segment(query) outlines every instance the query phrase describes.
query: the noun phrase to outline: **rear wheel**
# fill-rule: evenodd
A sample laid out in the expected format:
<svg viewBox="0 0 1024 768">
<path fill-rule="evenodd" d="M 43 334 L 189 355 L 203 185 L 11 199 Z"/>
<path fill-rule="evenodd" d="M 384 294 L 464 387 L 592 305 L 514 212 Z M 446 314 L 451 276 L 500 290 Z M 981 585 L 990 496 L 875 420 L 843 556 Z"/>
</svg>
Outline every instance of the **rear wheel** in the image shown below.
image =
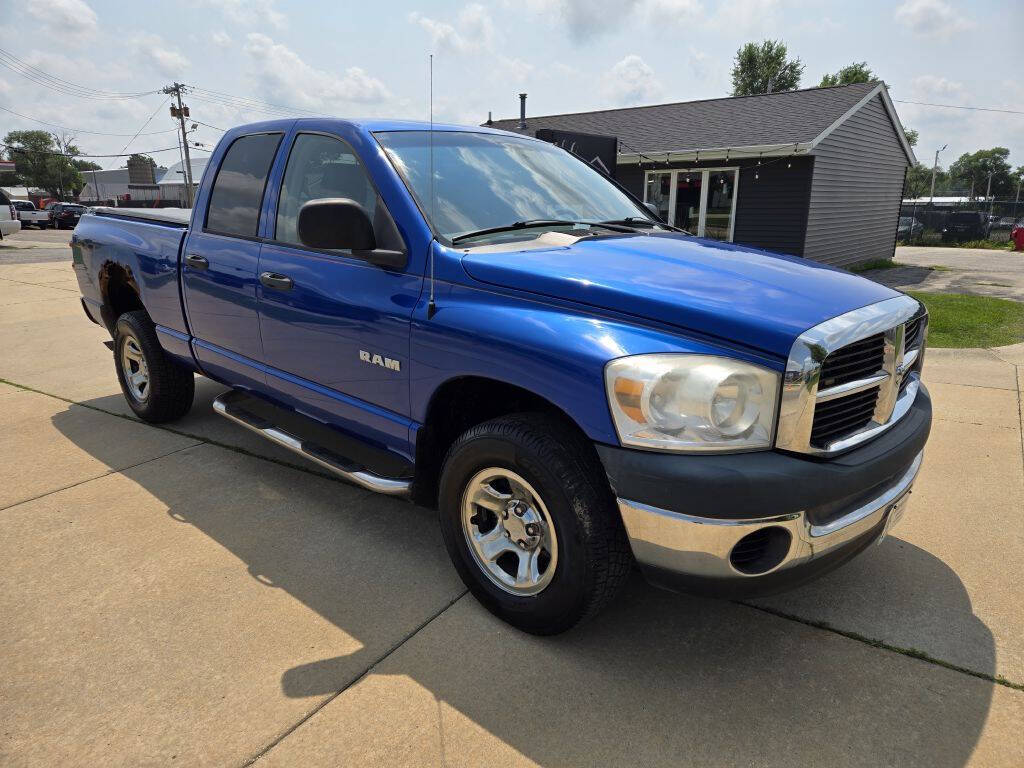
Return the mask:
<svg viewBox="0 0 1024 768">
<path fill-rule="evenodd" d="M 170 421 L 181 417 L 190 409 L 194 396 L 194 375 L 191 371 L 168 357 L 160 346 L 153 323 L 146 312 L 141 310 L 122 314 L 117 320 L 114 339 L 114 359 L 119 382 L 130 407 L 143 420 L 154 423 Z"/>
<path fill-rule="evenodd" d="M 614 596 L 629 575 L 632 559 L 613 497 L 591 447 L 575 431 L 542 414 L 518 414 L 492 420 L 467 430 L 453 445 L 445 461 L 440 484 L 440 514 L 443 537 L 454 565 L 467 586 L 488 610 L 518 628 L 536 634 L 560 633 L 601 610 Z"/>
</svg>

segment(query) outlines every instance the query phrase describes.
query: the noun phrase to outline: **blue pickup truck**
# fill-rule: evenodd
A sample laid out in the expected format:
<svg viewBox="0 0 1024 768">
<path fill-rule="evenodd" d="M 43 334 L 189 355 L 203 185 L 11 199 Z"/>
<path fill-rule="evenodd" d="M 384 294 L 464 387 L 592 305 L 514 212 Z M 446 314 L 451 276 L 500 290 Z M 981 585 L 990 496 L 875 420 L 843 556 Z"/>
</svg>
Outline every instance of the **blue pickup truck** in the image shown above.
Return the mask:
<svg viewBox="0 0 1024 768">
<path fill-rule="evenodd" d="M 116 372 L 128 404 L 144 420 L 163 423 L 183 416 L 192 406 L 196 373 L 230 388 L 213 403 L 215 411 L 361 486 L 437 508 L 444 540 L 460 577 L 487 609 L 523 630 L 544 635 L 564 631 L 608 603 L 636 565 L 655 585 L 732 597 L 770 593 L 798 585 L 839 565 L 882 538 L 899 517 L 919 469 L 931 422 L 930 398 L 920 380 L 928 318 L 917 300 L 852 274 L 795 258 L 692 237 L 661 222 L 640 202 L 580 159 L 549 143 L 496 130 L 403 122 L 302 119 L 259 123 L 228 130 L 211 156 L 191 211 L 102 209 L 81 218 L 71 243 L 85 314 L 111 332 Z"/>
</svg>

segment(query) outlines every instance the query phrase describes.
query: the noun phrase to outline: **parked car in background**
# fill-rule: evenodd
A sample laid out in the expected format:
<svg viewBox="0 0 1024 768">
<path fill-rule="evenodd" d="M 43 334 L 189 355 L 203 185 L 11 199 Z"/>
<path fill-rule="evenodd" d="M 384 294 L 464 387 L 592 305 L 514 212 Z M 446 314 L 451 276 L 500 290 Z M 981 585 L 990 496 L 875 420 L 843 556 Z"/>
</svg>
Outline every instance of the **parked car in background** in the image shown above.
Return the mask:
<svg viewBox="0 0 1024 768">
<path fill-rule="evenodd" d="M 985 239 L 989 236 L 990 226 L 987 214 L 976 211 L 960 211 L 950 214 L 942 231 L 942 241 L 947 242 L 960 242 Z"/>
<path fill-rule="evenodd" d="M 20 231 L 21 226 L 16 209 L 12 201 L 8 198 L 4 192 L 0 191 L 0 239 Z"/>
<path fill-rule="evenodd" d="M 923 232 L 923 225 L 916 218 L 908 216 L 899 216 L 897 235 L 898 239 L 904 240 L 917 237 Z"/>
<path fill-rule="evenodd" d="M 38 210 L 32 201 L 15 200 L 13 203 L 18 213 L 18 218 L 22 223 L 23 227 L 31 224 L 43 229 L 48 227 L 50 219 L 50 212 L 43 210 Z"/>
<path fill-rule="evenodd" d="M 85 211 L 85 207 L 80 204 L 56 202 L 48 205 L 47 209 L 50 215 L 51 221 L 56 229 L 74 228 Z"/>
</svg>

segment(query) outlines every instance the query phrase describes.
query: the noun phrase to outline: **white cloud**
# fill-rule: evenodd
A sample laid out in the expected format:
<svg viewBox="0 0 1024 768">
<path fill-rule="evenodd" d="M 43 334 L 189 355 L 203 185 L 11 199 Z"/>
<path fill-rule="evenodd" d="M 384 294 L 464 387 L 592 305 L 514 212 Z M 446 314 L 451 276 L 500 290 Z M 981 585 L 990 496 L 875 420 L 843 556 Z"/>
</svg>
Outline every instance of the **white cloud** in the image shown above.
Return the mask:
<svg viewBox="0 0 1024 768">
<path fill-rule="evenodd" d="M 281 30 L 287 26 L 287 16 L 275 8 L 275 0 L 203 0 L 205 4 L 217 9 L 229 20 L 241 25 L 250 27 L 265 24 Z"/>
<path fill-rule="evenodd" d="M 420 27 L 428 33 L 437 54 L 469 55 L 486 54 L 491 64 L 490 70 L 507 82 L 521 82 L 534 71 L 533 65 L 519 58 L 505 56 L 499 53 L 500 39 L 489 11 L 478 3 L 471 3 L 463 8 L 452 23 L 428 17 L 418 12 L 411 12 L 408 17 L 409 22 Z"/>
<path fill-rule="evenodd" d="M 189 67 L 189 61 L 180 51 L 166 43 L 160 36 L 142 34 L 134 36 L 132 47 L 137 57 L 145 57 L 152 63 L 159 74 L 169 77 L 176 77 Z"/>
<path fill-rule="evenodd" d="M 911 83 L 911 93 L 917 100 L 926 100 L 934 98 L 955 98 L 963 95 L 965 91 L 964 84 L 936 75 L 922 75 L 913 79 Z"/>
<path fill-rule="evenodd" d="M 949 4 L 943 0 L 906 0 L 894 11 L 896 20 L 908 27 L 916 34 L 941 38 L 948 38 L 973 27 L 974 23 L 962 16 Z"/>
<path fill-rule="evenodd" d="M 639 55 L 629 54 L 613 66 L 606 78 L 605 89 L 607 95 L 615 104 L 626 105 L 650 102 L 660 96 L 662 88 L 650 66 Z"/>
<path fill-rule="evenodd" d="M 455 25 L 425 16 L 417 12 L 410 13 L 408 20 L 427 31 L 434 46 L 460 53 L 473 53 L 491 49 L 494 43 L 495 33 L 493 22 L 487 9 L 475 2 L 464 7 L 459 13 Z"/>
<path fill-rule="evenodd" d="M 213 43 L 219 47 L 227 47 L 231 45 L 233 39 L 224 31 L 218 31 L 211 34 L 210 38 Z"/>
<path fill-rule="evenodd" d="M 270 102 L 317 111 L 332 107 L 336 108 L 352 104 L 378 104 L 391 98 L 391 94 L 383 82 L 358 67 L 350 67 L 339 75 L 314 68 L 288 47 L 260 33 L 249 33 L 244 50 L 249 56 L 256 75 L 255 82 Z"/>
<path fill-rule="evenodd" d="M 18 3 L 18 10 L 26 12 L 44 24 L 52 33 L 59 34 L 62 39 L 80 39 L 92 36 L 97 30 L 97 14 L 82 0 L 49 0 L 45 2 Z"/>
</svg>

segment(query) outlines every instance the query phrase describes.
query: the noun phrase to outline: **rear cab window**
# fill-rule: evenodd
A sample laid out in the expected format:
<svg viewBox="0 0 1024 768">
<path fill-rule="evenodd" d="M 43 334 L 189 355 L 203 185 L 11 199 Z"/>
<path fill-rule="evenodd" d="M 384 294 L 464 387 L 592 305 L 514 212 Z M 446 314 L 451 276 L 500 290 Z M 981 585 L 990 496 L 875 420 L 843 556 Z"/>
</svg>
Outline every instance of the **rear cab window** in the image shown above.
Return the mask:
<svg viewBox="0 0 1024 768">
<path fill-rule="evenodd" d="M 207 211 L 205 229 L 213 233 L 252 238 L 257 236 L 261 208 L 268 175 L 282 137 L 282 133 L 264 133 L 244 136 L 235 139 L 225 154 L 214 181 Z"/>
</svg>

